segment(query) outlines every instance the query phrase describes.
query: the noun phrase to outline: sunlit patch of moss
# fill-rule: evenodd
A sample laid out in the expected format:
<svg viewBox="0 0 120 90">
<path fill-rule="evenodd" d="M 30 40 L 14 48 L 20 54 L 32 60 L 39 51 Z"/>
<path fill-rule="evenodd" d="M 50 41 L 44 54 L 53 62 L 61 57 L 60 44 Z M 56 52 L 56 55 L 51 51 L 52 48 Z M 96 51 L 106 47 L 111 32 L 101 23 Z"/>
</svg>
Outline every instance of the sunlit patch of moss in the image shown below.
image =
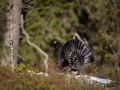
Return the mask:
<svg viewBox="0 0 120 90">
<path fill-rule="evenodd" d="M 28 71 L 28 70 L 36 72 L 40 71 L 37 69 L 39 68 L 35 68 L 28 65 L 26 65 L 22 63 L 19 64 L 14 67 L 14 68 L 16 72 Z"/>
</svg>

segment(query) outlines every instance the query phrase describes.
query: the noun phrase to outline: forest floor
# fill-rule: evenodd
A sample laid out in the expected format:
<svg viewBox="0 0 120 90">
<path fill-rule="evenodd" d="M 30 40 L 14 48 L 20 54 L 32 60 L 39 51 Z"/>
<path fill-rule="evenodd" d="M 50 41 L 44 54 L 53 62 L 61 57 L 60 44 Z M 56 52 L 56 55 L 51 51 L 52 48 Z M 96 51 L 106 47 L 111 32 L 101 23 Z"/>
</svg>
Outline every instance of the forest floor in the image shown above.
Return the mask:
<svg viewBox="0 0 120 90">
<path fill-rule="evenodd" d="M 65 75 L 67 74 L 60 75 L 62 74 L 57 74 L 59 73 L 58 69 L 54 66 L 52 65 L 51 67 L 49 64 L 49 69 L 48 74 L 50 75 L 46 76 L 42 75 L 38 75 L 33 73 L 28 72 L 27 68 L 24 64 L 20 64 L 22 65 L 15 67 L 15 71 L 13 72 L 12 73 L 11 68 L 7 67 L 0 67 L 0 90 L 120 90 L 120 87 L 102 87 L 97 85 L 93 85 L 86 83 L 85 83 L 80 80 L 78 80 L 74 78 L 69 78 Z M 40 66 L 38 70 L 38 68 L 30 69 L 36 72 L 43 71 L 43 68 L 42 70 Z"/>
</svg>

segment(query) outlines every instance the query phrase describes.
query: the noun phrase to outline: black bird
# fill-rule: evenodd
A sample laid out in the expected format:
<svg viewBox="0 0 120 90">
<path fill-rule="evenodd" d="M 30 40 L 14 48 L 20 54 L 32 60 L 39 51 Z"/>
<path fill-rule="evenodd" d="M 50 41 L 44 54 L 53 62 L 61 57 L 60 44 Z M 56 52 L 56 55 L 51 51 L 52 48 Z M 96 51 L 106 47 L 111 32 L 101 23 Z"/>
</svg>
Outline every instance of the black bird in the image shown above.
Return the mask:
<svg viewBox="0 0 120 90">
<path fill-rule="evenodd" d="M 57 42 L 54 43 L 54 47 L 57 49 L 58 53 L 58 62 L 59 64 L 62 63 L 62 67 L 63 69 L 64 65 L 70 66 L 70 70 L 68 71 L 78 71 L 78 75 L 80 72 L 80 70 L 84 64 L 91 62 L 95 61 L 94 60 L 93 54 L 92 54 L 90 49 L 85 45 L 81 42 L 77 40 L 71 40 L 67 41 L 63 46 L 61 43 Z"/>
</svg>

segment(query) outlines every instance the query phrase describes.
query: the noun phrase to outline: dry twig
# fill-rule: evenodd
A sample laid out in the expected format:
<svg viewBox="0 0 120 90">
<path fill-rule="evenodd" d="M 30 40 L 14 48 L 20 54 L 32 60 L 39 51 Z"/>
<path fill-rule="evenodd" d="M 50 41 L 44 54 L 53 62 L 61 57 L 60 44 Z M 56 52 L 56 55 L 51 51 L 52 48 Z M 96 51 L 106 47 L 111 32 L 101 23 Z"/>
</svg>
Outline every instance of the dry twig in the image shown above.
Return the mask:
<svg viewBox="0 0 120 90">
<path fill-rule="evenodd" d="M 78 33 L 76 31 L 73 37 L 74 40 L 76 36 L 77 38 L 77 39 L 87 46 L 89 46 L 89 45 L 86 39 L 85 40 L 85 37 L 83 41 L 82 39 Z"/>
<path fill-rule="evenodd" d="M 45 52 L 39 47 L 30 41 L 30 37 L 28 33 L 25 31 L 24 26 L 23 15 L 21 15 L 21 28 L 24 35 L 25 33 L 25 35 L 27 39 L 27 43 L 35 48 L 47 58 L 44 60 L 45 67 L 46 69 L 45 73 L 47 73 L 48 67 L 48 59 L 49 57 L 47 53 Z"/>
</svg>

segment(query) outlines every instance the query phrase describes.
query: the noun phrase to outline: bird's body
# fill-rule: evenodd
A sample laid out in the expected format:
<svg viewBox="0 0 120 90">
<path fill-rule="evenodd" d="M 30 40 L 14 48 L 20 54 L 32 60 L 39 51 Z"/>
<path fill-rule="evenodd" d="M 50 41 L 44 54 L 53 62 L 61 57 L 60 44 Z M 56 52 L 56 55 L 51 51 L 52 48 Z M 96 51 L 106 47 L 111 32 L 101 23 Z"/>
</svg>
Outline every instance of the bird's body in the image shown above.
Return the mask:
<svg viewBox="0 0 120 90">
<path fill-rule="evenodd" d="M 57 56 L 61 58 L 58 60 L 59 63 L 60 59 L 63 59 L 60 61 L 64 63 L 63 61 L 65 60 L 69 63 L 70 69 L 69 71 L 72 71 L 77 70 L 79 74 L 79 72 L 81 67 L 85 64 L 91 62 L 95 61 L 94 60 L 93 54 L 92 54 L 90 49 L 85 45 L 81 42 L 77 40 L 71 40 L 67 42 L 63 45 L 65 46 L 61 46 L 61 51 L 59 52 L 60 47 L 57 48 L 58 52 L 59 53 L 60 53 L 60 57 L 59 54 L 58 54 L 59 55 Z M 59 46 L 57 44 L 56 42 L 56 46 Z"/>
</svg>

